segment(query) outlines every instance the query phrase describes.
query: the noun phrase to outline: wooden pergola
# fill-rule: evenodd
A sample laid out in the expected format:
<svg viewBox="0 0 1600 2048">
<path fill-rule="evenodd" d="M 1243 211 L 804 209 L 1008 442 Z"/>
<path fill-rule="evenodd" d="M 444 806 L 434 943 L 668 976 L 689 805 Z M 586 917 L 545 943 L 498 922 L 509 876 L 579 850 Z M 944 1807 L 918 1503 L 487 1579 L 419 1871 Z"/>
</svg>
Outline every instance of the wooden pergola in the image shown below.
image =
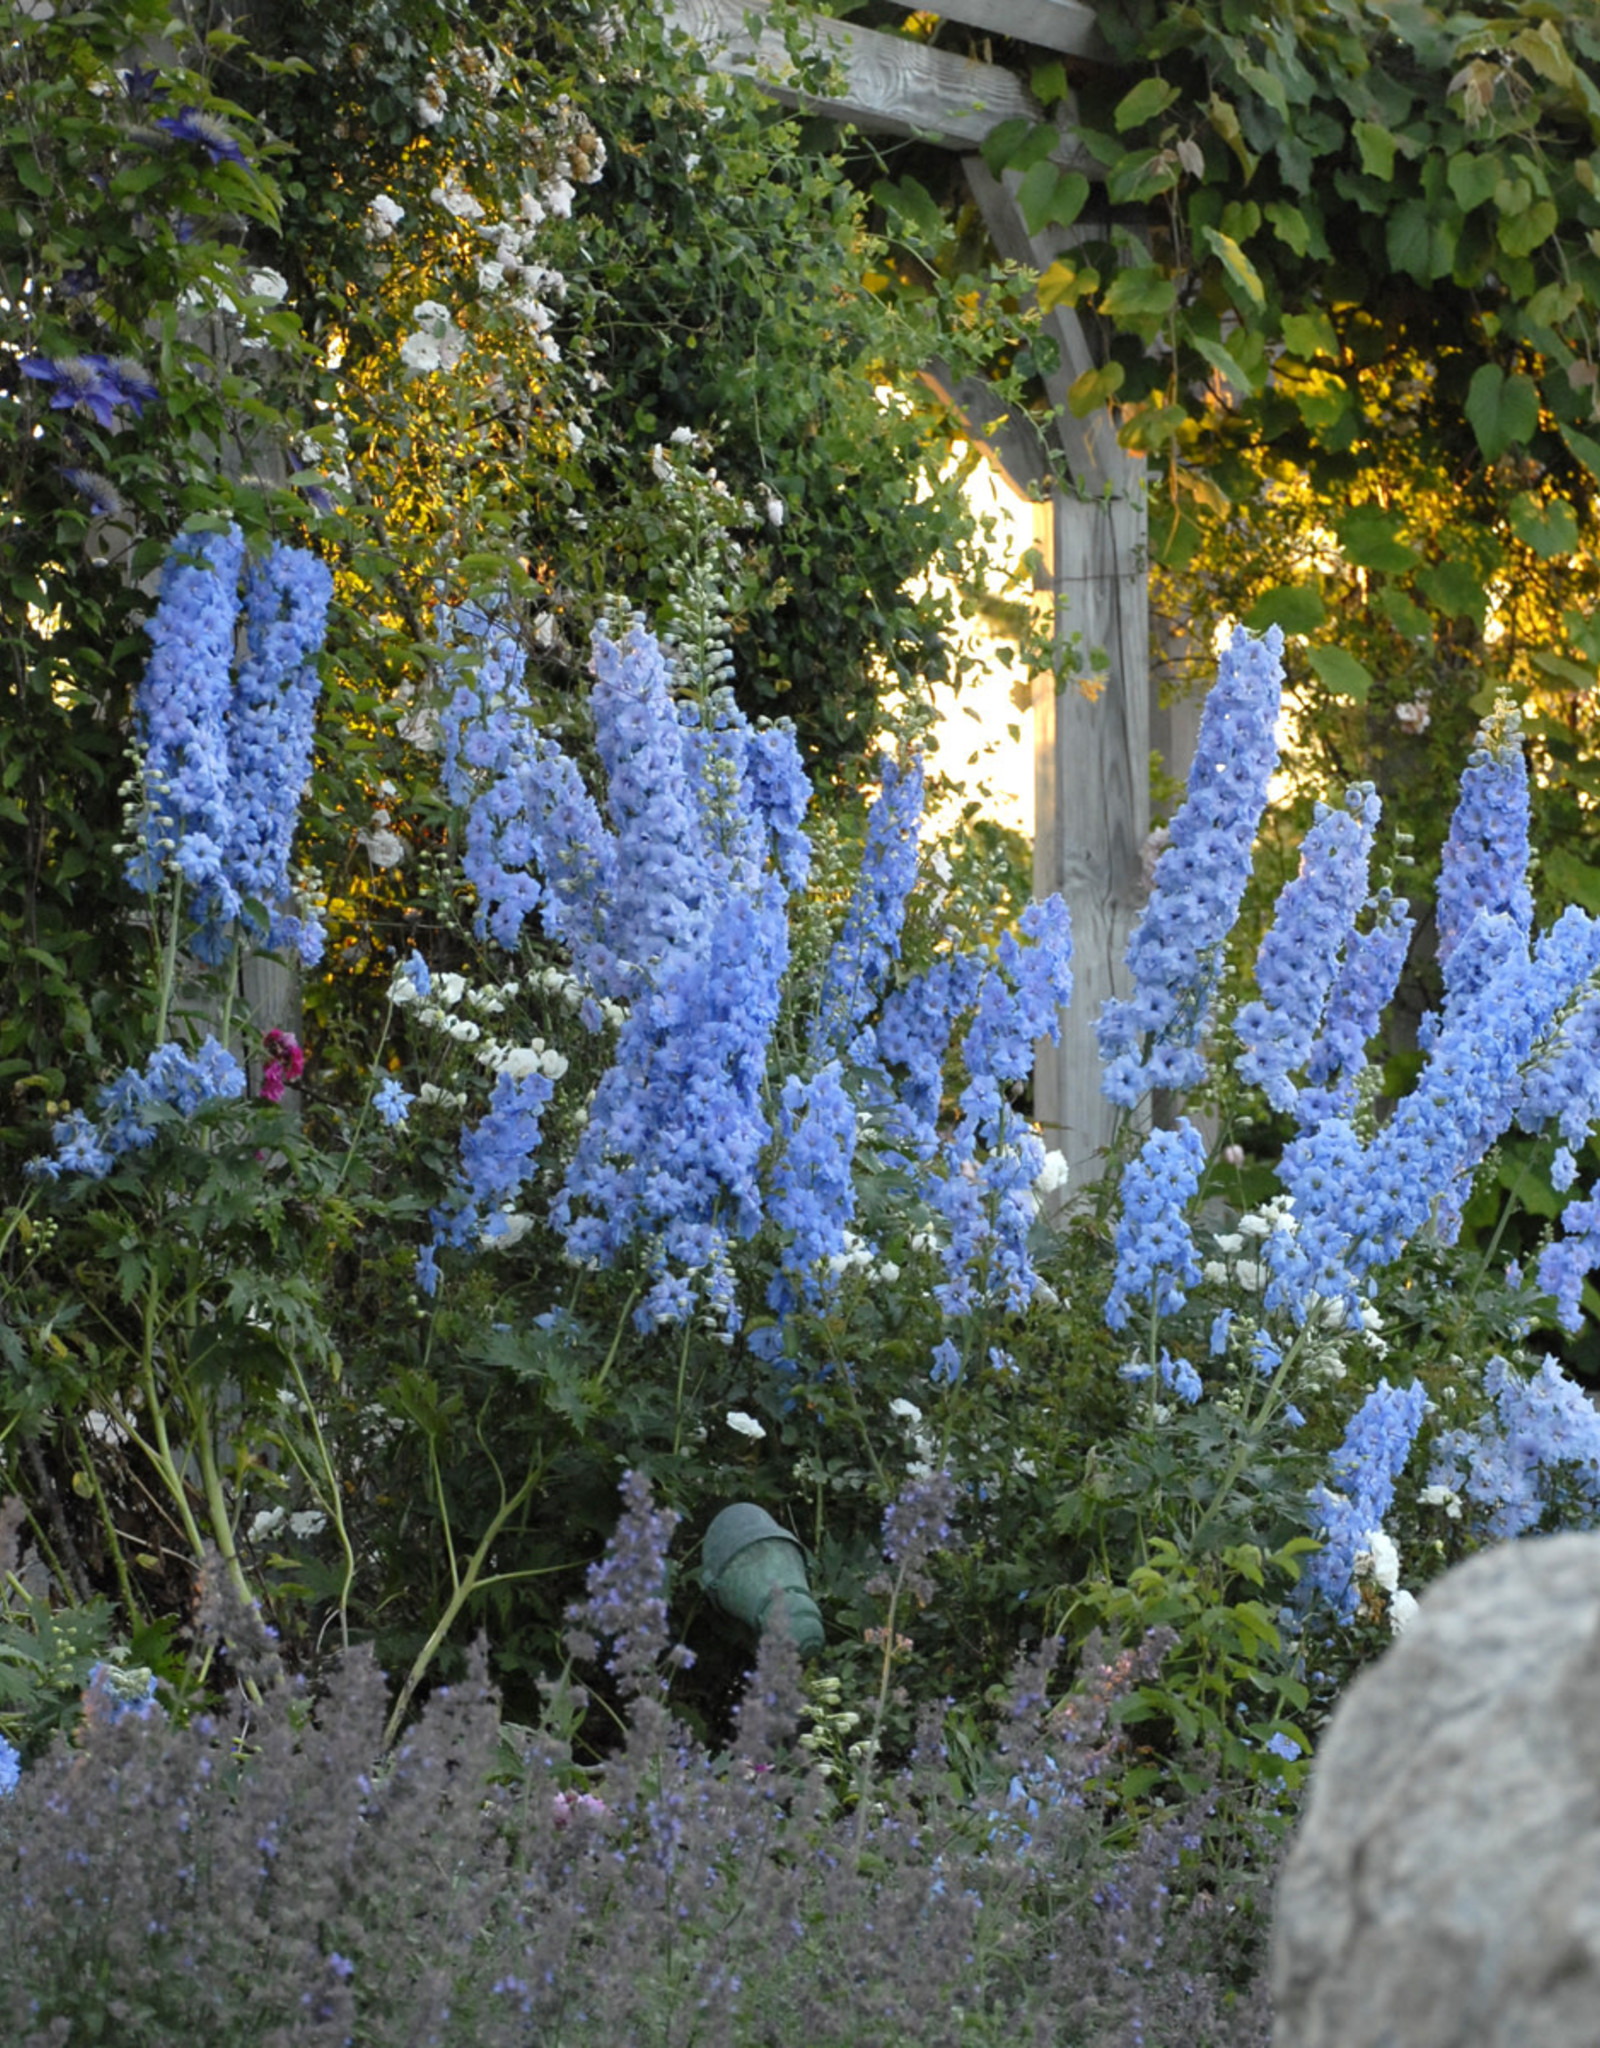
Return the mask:
<svg viewBox="0 0 1600 2048">
<path fill-rule="evenodd" d="M 1106 995 L 1127 993 L 1123 955 L 1144 896 L 1143 851 L 1150 827 L 1149 756 L 1154 742 L 1172 773 L 1186 774 L 1193 751 L 1193 714 L 1163 710 L 1153 697 L 1147 565 L 1148 521 L 1144 461 L 1120 448 L 1107 410 L 1077 420 L 1065 402 L 1072 381 L 1104 359 L 1105 339 L 1090 318 L 1058 305 L 1042 316 L 1042 327 L 1059 345 L 1059 368 L 1043 379 L 1055 412 L 1050 430 L 1070 484 L 1062 488 L 1047 462 L 1026 463 L 1026 436 L 995 422 L 1004 406 L 984 403 L 982 383 L 963 384 L 948 394 L 1013 481 L 1050 497 L 1056 633 L 1106 657 L 1094 697 L 1070 685 L 1058 695 L 1051 675 L 1036 680 L 1033 701 L 1036 808 L 1034 894 L 1059 891 L 1069 906 L 1075 938 L 1076 995 L 1058 1046 L 1040 1045 L 1034 1104 L 1047 1141 L 1065 1151 L 1078 1184 L 1094 1177 L 1116 1115 L 1101 1094 L 1093 1023 Z M 786 41 L 742 0 L 662 0 L 670 20 L 699 43 L 712 67 L 750 78 L 781 101 L 874 132 L 917 137 L 959 153 L 968 185 L 1000 256 L 1042 272 L 1078 237 L 1072 229 L 1030 234 L 1015 197 L 1016 176 L 995 180 L 977 149 L 997 123 L 1019 116 L 1046 119 L 1022 79 L 1008 69 L 821 16 L 812 22 L 815 41 L 831 60 L 828 96 L 801 92 Z M 943 0 L 941 16 L 1038 47 L 1040 53 L 1110 63 L 1093 10 L 1079 0 Z M 1101 177 L 1104 171 L 1076 145 L 1069 120 L 1060 120 L 1059 162 Z"/>
</svg>

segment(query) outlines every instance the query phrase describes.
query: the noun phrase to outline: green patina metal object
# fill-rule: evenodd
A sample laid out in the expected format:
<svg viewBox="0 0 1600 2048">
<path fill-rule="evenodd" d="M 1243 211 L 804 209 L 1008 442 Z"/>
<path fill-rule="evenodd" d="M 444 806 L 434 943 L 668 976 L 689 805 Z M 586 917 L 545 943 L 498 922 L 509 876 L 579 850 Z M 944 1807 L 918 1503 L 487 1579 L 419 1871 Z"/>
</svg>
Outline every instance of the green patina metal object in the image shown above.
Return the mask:
<svg viewBox="0 0 1600 2048">
<path fill-rule="evenodd" d="M 742 1501 L 723 1509 L 709 1526 L 703 1544 L 702 1584 L 718 1606 L 760 1634 L 780 1610 L 785 1618 L 787 1631 L 802 1657 L 813 1656 L 823 1648 L 824 1632 L 820 1612 L 809 1590 L 804 1550 L 798 1541 L 758 1505 Z"/>
</svg>

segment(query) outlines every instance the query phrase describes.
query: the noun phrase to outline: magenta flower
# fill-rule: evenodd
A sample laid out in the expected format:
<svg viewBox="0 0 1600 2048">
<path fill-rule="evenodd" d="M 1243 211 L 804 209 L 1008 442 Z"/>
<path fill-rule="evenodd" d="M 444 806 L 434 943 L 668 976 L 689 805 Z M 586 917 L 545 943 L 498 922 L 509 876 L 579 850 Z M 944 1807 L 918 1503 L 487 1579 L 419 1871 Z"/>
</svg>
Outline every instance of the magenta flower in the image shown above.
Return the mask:
<svg viewBox="0 0 1600 2048">
<path fill-rule="evenodd" d="M 293 1035 L 278 1029 L 271 1029 L 264 1034 L 264 1048 L 269 1056 L 264 1066 L 259 1093 L 260 1099 L 275 1104 L 281 1102 L 286 1088 L 299 1080 L 304 1070 L 304 1051 Z"/>
</svg>

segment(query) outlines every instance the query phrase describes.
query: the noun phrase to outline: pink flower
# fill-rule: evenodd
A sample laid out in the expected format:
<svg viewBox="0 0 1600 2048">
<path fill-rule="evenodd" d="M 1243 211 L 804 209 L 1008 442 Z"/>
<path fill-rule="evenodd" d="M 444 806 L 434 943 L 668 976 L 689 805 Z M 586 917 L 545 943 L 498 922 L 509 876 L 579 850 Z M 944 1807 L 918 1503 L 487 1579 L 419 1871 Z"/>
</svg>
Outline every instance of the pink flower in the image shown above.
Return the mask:
<svg viewBox="0 0 1600 2048">
<path fill-rule="evenodd" d="M 304 1069 L 304 1052 L 296 1038 L 291 1034 L 278 1029 L 271 1029 L 264 1034 L 264 1048 L 269 1056 L 264 1066 L 259 1093 L 261 1099 L 274 1104 L 281 1101 L 287 1086 L 299 1081 Z"/>
<path fill-rule="evenodd" d="M 555 1794 L 552 1803 L 553 1820 L 557 1829 L 566 1829 L 575 1815 L 580 1814 L 593 1819 L 603 1818 L 607 1811 L 605 1804 L 597 1795 L 566 1790 Z"/>
</svg>

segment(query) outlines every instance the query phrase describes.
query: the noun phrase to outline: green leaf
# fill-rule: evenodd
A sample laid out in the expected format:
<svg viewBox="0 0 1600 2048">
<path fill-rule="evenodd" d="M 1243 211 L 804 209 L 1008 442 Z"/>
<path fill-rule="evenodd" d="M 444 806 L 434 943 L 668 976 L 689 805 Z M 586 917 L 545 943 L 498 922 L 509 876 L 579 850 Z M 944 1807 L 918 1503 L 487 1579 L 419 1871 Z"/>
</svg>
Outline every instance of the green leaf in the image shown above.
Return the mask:
<svg viewBox="0 0 1600 2048">
<path fill-rule="evenodd" d="M 1237 242 L 1214 227 L 1206 226 L 1203 230 L 1204 238 L 1221 261 L 1227 274 L 1258 312 L 1265 306 L 1265 293 L 1258 273 Z"/>
<path fill-rule="evenodd" d="M 1542 650 L 1535 650 L 1532 655 L 1533 662 L 1547 675 L 1565 687 L 1582 691 L 1592 690 L 1595 686 L 1596 678 L 1594 667 L 1584 665 L 1569 658 Z"/>
<path fill-rule="evenodd" d="M 1573 852 L 1557 848 L 1543 855 L 1540 864 L 1544 878 L 1553 890 L 1566 902 L 1575 903 L 1592 914 L 1600 914 L 1600 870 L 1583 861 Z"/>
<path fill-rule="evenodd" d="M 1099 272 L 1090 266 L 1076 266 L 1069 258 L 1059 258 L 1042 273 L 1037 288 L 1038 303 L 1042 311 L 1048 313 L 1059 305 L 1075 306 L 1084 295 L 1098 289 L 1100 282 Z"/>
<path fill-rule="evenodd" d="M 1120 268 L 1100 302 L 1100 310 L 1108 317 L 1123 318 L 1163 317 L 1175 304 L 1177 292 L 1176 282 L 1157 265 Z"/>
<path fill-rule="evenodd" d="M 1068 97 L 1070 89 L 1064 65 L 1057 59 L 1033 67 L 1030 81 L 1034 95 L 1041 105 L 1047 107 Z"/>
<path fill-rule="evenodd" d="M 1130 152 L 1118 160 L 1108 171 L 1105 196 L 1112 205 L 1142 203 L 1173 187 L 1179 179 L 1179 165 L 1175 153 L 1160 149 L 1144 149 Z"/>
<path fill-rule="evenodd" d="M 1157 77 L 1150 77 L 1140 81 L 1118 103 L 1112 115 L 1118 133 L 1125 133 L 1164 112 L 1180 94 L 1178 88 Z"/>
<path fill-rule="evenodd" d="M 1327 646 L 1308 649 L 1308 659 L 1325 688 L 1334 694 L 1347 697 L 1357 702 L 1365 702 L 1374 680 L 1369 670 L 1355 657 L 1340 647 Z"/>
<path fill-rule="evenodd" d="M 1352 131 L 1360 152 L 1363 172 L 1387 182 L 1392 180 L 1396 145 L 1395 137 L 1391 131 L 1370 121 L 1360 120 L 1354 123 Z"/>
<path fill-rule="evenodd" d="M 980 153 L 992 176 L 999 179 L 1012 164 L 1013 153 L 1025 140 L 1037 124 L 1024 116 L 1010 119 L 999 124 L 986 136 L 980 146 Z"/>
<path fill-rule="evenodd" d="M 1563 423 L 1559 423 L 1559 432 L 1570 453 L 1596 477 L 1600 479 L 1600 442 Z"/>
<path fill-rule="evenodd" d="M 1272 201 L 1264 209 L 1265 217 L 1273 226 L 1276 234 L 1297 256 L 1304 257 L 1311 247 L 1311 230 L 1304 214 L 1298 207 L 1281 201 Z"/>
<path fill-rule="evenodd" d="M 1201 336 L 1192 336 L 1193 346 L 1212 368 L 1218 371 L 1234 389 L 1244 396 L 1252 395 L 1257 388 L 1257 383 L 1241 365 L 1233 354 L 1220 343 Z"/>
<path fill-rule="evenodd" d="M 926 187 L 913 177 L 908 176 L 898 181 L 878 180 L 872 188 L 872 196 L 887 214 L 910 225 L 928 242 L 938 242 L 948 227 L 944 214 Z"/>
<path fill-rule="evenodd" d="M 1437 211 L 1425 198 L 1415 197 L 1404 201 L 1389 217 L 1386 232 L 1386 247 L 1391 266 L 1425 284 L 1448 275 L 1454 263 L 1460 228 L 1453 216 Z"/>
<path fill-rule="evenodd" d="M 1566 609 L 1562 615 L 1562 622 L 1570 640 L 1589 661 L 1600 667 L 1600 615 L 1582 613 L 1574 609 Z"/>
<path fill-rule="evenodd" d="M 1326 613 L 1320 590 L 1316 585 L 1292 584 L 1278 586 L 1266 592 L 1245 615 L 1243 623 L 1253 631 L 1260 632 L 1276 624 L 1287 634 L 1303 635 L 1317 630 L 1325 621 Z"/>
<path fill-rule="evenodd" d="M 1560 327 L 1584 300 L 1583 286 L 1575 280 L 1552 281 L 1533 294 L 1523 309 L 1523 319 L 1530 324 L 1551 328 Z"/>
<path fill-rule="evenodd" d="M 1463 150 L 1450 158 L 1447 169 L 1447 179 L 1453 196 L 1464 215 L 1492 197 L 1503 174 L 1499 160 L 1494 157 L 1481 155 L 1469 150 Z"/>
<path fill-rule="evenodd" d="M 1288 350 L 1297 357 L 1308 360 L 1320 355 L 1339 360 L 1339 344 L 1332 322 L 1319 308 L 1308 313 L 1286 314 L 1282 322 L 1283 339 Z"/>
<path fill-rule="evenodd" d="M 1534 494 L 1525 492 L 1515 498 L 1508 509 L 1508 520 L 1515 537 L 1545 560 L 1574 553 L 1578 543 L 1578 523 L 1575 508 L 1564 496 L 1541 502 Z"/>
<path fill-rule="evenodd" d="M 1017 201 L 1030 235 L 1039 235 L 1047 225 L 1070 226 L 1077 218 L 1087 200 L 1090 188 L 1087 178 L 1080 172 L 1062 170 L 1050 161 L 1037 164 L 1025 174 L 1017 193 Z"/>
<path fill-rule="evenodd" d="M 1413 580 L 1436 610 L 1448 617 L 1469 616 L 1481 627 L 1487 611 L 1486 594 L 1476 573 L 1465 563 L 1448 559 L 1418 570 Z"/>
<path fill-rule="evenodd" d="M 1401 518 L 1374 505 L 1362 505 L 1349 512 L 1336 528 L 1342 551 L 1352 566 L 1389 573 L 1400 573 L 1411 569 L 1420 559 L 1419 552 L 1400 539 Z"/>
<path fill-rule="evenodd" d="M 1200 526 L 1188 513 L 1168 504 L 1151 510 L 1149 530 L 1151 551 L 1156 563 L 1175 571 L 1185 568 L 1198 550 L 1202 537 Z"/>
<path fill-rule="evenodd" d="M 1120 362 L 1111 361 L 1097 369 L 1086 371 L 1075 380 L 1067 394 L 1068 407 L 1074 417 L 1084 418 L 1110 399 L 1121 386 L 1125 376 L 1124 366 Z"/>
<path fill-rule="evenodd" d="M 1408 593 L 1393 585 L 1386 585 L 1375 593 L 1374 602 L 1395 629 L 1406 637 L 1421 639 L 1431 635 L 1432 624 L 1428 614 Z"/>
<path fill-rule="evenodd" d="M 1501 218 L 1497 228 L 1497 237 L 1502 249 L 1511 257 L 1525 257 L 1547 240 L 1556 228 L 1558 216 L 1555 204 L 1549 200 L 1541 200 L 1511 218 Z"/>
<path fill-rule="evenodd" d="M 1465 411 L 1485 460 L 1494 462 L 1515 443 L 1528 441 L 1537 430 L 1539 413 L 1538 392 L 1533 380 L 1520 372 L 1507 377 L 1497 364 L 1482 364 L 1471 380 Z"/>
<path fill-rule="evenodd" d="M 18 181 L 24 188 L 41 197 L 50 197 L 54 188 L 50 177 L 39 163 L 31 147 L 26 147 L 12 151 L 13 166 Z"/>
</svg>

